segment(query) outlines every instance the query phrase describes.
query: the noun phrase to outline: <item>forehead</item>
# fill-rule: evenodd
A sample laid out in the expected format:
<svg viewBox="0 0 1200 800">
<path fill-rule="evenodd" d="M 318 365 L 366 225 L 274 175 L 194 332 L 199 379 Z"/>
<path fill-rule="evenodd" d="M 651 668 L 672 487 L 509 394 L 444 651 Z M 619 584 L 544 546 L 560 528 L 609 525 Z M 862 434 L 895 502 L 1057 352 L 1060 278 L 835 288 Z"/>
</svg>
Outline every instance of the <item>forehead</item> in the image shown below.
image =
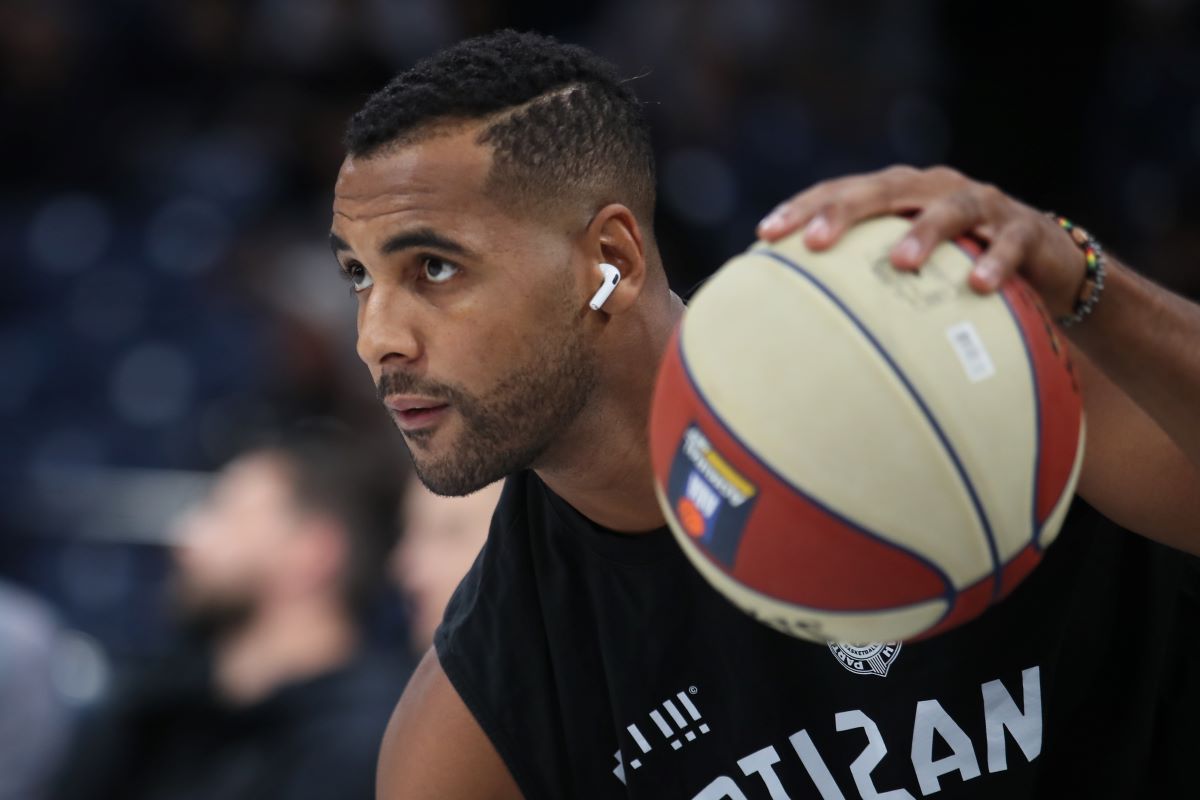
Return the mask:
<svg viewBox="0 0 1200 800">
<path fill-rule="evenodd" d="M 255 453 L 242 456 L 225 467 L 219 474 L 213 489 L 213 499 L 234 502 L 274 501 L 286 496 L 289 490 L 288 479 L 283 466 L 278 459 L 267 454 Z"/>
<path fill-rule="evenodd" d="M 364 222 L 405 212 L 431 212 L 468 208 L 477 214 L 492 205 L 483 194 L 492 164 L 491 150 L 475 142 L 478 132 L 476 126 L 460 126 L 453 129 L 429 134 L 412 143 L 390 147 L 368 157 L 347 157 L 342 164 L 335 187 L 334 224 Z"/>
</svg>

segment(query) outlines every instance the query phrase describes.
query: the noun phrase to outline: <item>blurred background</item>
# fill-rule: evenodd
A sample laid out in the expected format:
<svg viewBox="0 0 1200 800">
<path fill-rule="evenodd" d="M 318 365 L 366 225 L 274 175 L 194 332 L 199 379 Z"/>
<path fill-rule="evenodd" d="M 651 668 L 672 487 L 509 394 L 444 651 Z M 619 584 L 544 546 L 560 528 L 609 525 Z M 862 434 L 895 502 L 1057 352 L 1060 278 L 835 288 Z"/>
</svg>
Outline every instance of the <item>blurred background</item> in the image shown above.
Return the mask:
<svg viewBox="0 0 1200 800">
<path fill-rule="evenodd" d="M 312 417 L 333 418 L 383 446 L 401 448 L 353 351 L 353 302 L 327 249 L 329 211 L 344 122 L 368 95 L 413 60 L 459 38 L 503 27 L 537 30 L 596 49 L 634 80 L 654 126 L 660 169 L 659 238 L 673 282 L 682 293 L 751 241 L 755 222 L 781 199 L 823 178 L 895 164 L 948 164 L 1079 222 L 1146 274 L 1191 297 L 1200 295 L 1200 7 L 1184 0 L 970 3 L 888 0 L 837 3 L 808 0 L 530 0 L 3 0 L 0 4 L 0 146 L 6 157 L 0 187 L 0 243 L 7 289 L 0 297 L 0 576 L 0 605 L 24 609 L 18 633 L 54 629 L 51 689 L 70 717 L 105 700 L 122 672 L 152 662 L 179 643 L 166 600 L 174 519 L 209 490 L 213 475 L 253 432 Z M 373 640 L 403 649 L 413 627 L 398 594 L 371 618 Z"/>
</svg>

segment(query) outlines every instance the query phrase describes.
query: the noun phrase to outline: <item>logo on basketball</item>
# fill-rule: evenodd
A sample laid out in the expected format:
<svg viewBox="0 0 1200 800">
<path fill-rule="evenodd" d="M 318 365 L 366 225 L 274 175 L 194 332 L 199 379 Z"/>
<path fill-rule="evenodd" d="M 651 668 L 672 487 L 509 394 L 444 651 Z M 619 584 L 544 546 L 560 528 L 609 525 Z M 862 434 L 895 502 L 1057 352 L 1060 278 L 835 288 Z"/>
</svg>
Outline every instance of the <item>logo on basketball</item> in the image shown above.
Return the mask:
<svg viewBox="0 0 1200 800">
<path fill-rule="evenodd" d="M 699 428 L 694 425 L 686 429 L 673 460 L 667 492 L 677 521 L 686 534 L 703 545 L 723 563 L 732 567 L 745 524 L 758 493 L 757 487 L 720 455 Z"/>
<path fill-rule="evenodd" d="M 918 272 L 900 271 L 893 266 L 889 252 L 884 252 L 872 263 L 872 272 L 879 281 L 893 291 L 895 295 L 916 310 L 920 311 L 941 306 L 956 300 L 967 292 L 966 284 L 957 276 L 948 275 L 940 261 L 931 258 Z"/>
<path fill-rule="evenodd" d="M 676 507 L 679 522 L 687 533 L 694 538 L 702 536 L 705 532 L 706 527 L 705 518 L 695 503 L 690 499 L 686 497 L 680 499 Z"/>
<path fill-rule="evenodd" d="M 886 677 L 890 667 L 897 657 L 902 646 L 900 642 L 872 643 L 858 645 L 829 642 L 828 646 L 830 650 L 844 668 L 856 674 Z"/>
</svg>

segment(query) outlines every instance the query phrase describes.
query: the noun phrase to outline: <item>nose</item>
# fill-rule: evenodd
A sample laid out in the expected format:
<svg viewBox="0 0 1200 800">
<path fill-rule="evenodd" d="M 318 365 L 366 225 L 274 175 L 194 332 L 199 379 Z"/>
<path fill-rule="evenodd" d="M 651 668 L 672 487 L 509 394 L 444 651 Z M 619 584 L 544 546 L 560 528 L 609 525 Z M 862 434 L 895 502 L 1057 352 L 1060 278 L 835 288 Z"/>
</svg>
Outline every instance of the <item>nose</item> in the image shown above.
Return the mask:
<svg viewBox="0 0 1200 800">
<path fill-rule="evenodd" d="M 412 298 L 402 289 L 376 285 L 359 308 L 358 321 L 357 352 L 360 358 L 368 368 L 375 368 L 390 360 L 415 361 L 420 355 L 419 338 L 417 334 L 418 313 Z"/>
</svg>

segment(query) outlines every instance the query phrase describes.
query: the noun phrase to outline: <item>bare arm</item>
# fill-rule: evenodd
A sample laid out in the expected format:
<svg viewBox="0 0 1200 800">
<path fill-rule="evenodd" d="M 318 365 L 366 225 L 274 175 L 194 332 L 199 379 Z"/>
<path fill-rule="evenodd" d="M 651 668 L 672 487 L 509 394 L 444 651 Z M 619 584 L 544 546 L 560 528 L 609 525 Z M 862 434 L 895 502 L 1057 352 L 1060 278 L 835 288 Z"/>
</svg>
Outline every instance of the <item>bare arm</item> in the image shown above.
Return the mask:
<svg viewBox="0 0 1200 800">
<path fill-rule="evenodd" d="M 1088 417 L 1088 442 L 1078 491 L 1095 507 L 1125 527 L 1166 544 L 1200 554 L 1200 376 L 1200 307 L 1142 278 L 1111 259 L 1107 287 L 1094 315 L 1069 331 L 1081 370 L 1085 407 Z M 1017 271 L 1037 290 L 1054 316 L 1070 314 L 1084 271 L 1083 256 L 1067 235 L 1041 213 L 989 186 L 942 167 L 926 170 L 899 167 L 819 184 L 782 204 L 760 225 L 759 234 L 771 241 L 806 226 L 805 243 L 816 250 L 831 246 L 853 223 L 872 216 L 919 209 L 910 232 L 892 251 L 892 261 L 899 269 L 916 269 L 939 242 L 970 233 L 990 243 L 969 277 L 972 289 L 988 293 Z"/>
<path fill-rule="evenodd" d="M 1169 436 L 1195 465 L 1200 465 L 1200 306 L 1166 290 L 1125 268 L 1110 258 L 1107 287 L 1095 312 L 1086 323 L 1070 330 L 1071 338 L 1113 383 L 1121 387 Z"/>
<path fill-rule="evenodd" d="M 382 743 L 377 773 L 377 800 L 520 800 L 521 794 L 503 761 L 442 670 L 434 650 L 430 648 L 414 673 L 390 721 Z"/>
<path fill-rule="evenodd" d="M 1184 451 L 1179 438 L 1167 434 L 1165 427 L 1076 348 L 1072 356 L 1080 374 L 1088 425 L 1087 453 L 1077 490 L 1085 500 L 1115 522 L 1168 545 L 1194 553 L 1200 553 L 1200 469 Z M 1197 420 L 1193 427 L 1200 426 L 1199 407 L 1195 413 Z"/>
</svg>

